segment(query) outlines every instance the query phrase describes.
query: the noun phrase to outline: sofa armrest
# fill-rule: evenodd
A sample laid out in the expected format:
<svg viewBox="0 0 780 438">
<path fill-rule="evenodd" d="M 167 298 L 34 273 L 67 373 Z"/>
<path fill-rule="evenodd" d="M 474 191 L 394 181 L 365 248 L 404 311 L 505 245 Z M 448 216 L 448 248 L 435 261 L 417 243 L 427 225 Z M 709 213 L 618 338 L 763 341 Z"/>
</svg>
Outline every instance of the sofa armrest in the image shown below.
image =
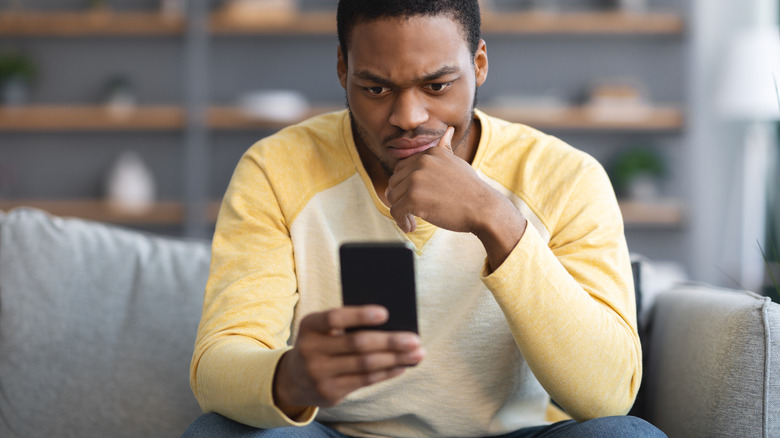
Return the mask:
<svg viewBox="0 0 780 438">
<path fill-rule="evenodd" d="M 700 285 L 682 285 L 657 296 L 646 330 L 645 365 L 642 400 L 638 400 L 643 406 L 642 416 L 672 437 L 727 437 L 742 436 L 761 437 L 780 436 L 780 326 L 780 306 L 766 298 L 749 292 L 721 289 Z"/>
</svg>

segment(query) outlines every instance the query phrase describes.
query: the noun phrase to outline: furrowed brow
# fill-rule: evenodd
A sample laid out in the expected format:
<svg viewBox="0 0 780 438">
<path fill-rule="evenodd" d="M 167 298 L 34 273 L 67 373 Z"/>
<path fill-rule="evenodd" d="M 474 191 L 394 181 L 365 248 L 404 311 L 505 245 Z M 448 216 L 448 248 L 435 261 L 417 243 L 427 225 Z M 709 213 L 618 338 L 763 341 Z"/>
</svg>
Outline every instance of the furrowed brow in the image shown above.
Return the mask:
<svg viewBox="0 0 780 438">
<path fill-rule="evenodd" d="M 435 72 L 428 75 L 424 75 L 419 81 L 426 82 L 433 81 L 438 79 L 443 76 L 459 72 L 460 71 L 459 67 L 455 66 L 444 66 Z"/>
<path fill-rule="evenodd" d="M 370 72 L 365 70 L 354 72 L 354 76 L 358 78 L 376 83 L 382 85 L 394 85 L 390 80 L 381 77 Z"/>
<path fill-rule="evenodd" d="M 460 71 L 460 68 L 456 66 L 445 66 L 434 72 L 414 79 L 413 82 L 427 82 L 434 81 L 445 75 L 456 73 Z M 388 79 L 379 76 L 366 70 L 361 70 L 354 73 L 354 76 L 361 79 L 373 82 L 380 85 L 387 86 L 391 86 L 395 84 Z"/>
</svg>

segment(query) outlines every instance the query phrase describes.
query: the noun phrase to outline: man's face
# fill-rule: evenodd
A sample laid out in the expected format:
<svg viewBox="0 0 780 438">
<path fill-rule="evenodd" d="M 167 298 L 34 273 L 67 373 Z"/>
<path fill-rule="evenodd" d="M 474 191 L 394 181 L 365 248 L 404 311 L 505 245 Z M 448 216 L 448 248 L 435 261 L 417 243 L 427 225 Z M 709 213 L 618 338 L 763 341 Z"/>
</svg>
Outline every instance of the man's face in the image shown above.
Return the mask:
<svg viewBox="0 0 780 438">
<path fill-rule="evenodd" d="M 484 82 L 487 72 L 487 55 L 483 41 L 475 57 L 470 53 L 461 26 L 447 15 L 433 16 L 415 16 L 408 19 L 391 18 L 359 23 L 353 28 L 347 60 L 339 50 L 338 69 L 340 81 L 345 90 L 352 119 L 356 143 L 362 159 L 373 179 L 381 169 L 385 176 L 390 175 L 398 161 L 436 145 L 449 125 L 455 128 L 452 146 L 455 153 L 467 160 L 478 139 L 469 137 L 476 89 Z"/>
</svg>

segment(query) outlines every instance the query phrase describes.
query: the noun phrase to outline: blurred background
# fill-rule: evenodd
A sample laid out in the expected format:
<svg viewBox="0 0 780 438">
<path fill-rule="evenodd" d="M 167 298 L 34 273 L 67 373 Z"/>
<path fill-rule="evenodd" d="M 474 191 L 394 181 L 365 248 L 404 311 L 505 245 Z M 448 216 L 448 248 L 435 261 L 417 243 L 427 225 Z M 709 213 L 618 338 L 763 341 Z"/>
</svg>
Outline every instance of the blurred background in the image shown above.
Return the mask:
<svg viewBox="0 0 780 438">
<path fill-rule="evenodd" d="M 82 217 L 175 236 L 211 237 L 218 205 L 240 154 L 257 140 L 310 115 L 343 108 L 344 96 L 336 76 L 335 0 L 0 0 L 0 211 L 27 204 L 59 215 Z M 608 170 L 621 203 L 631 252 L 655 261 L 657 269 L 669 280 L 687 279 L 773 294 L 771 268 L 778 269 L 780 224 L 777 124 L 780 114 L 774 74 L 779 74 L 778 0 L 487 0 L 483 2 L 483 37 L 487 42 L 490 64 L 489 80 L 479 91 L 479 107 L 486 112 L 544 130 L 595 156 Z"/>
</svg>

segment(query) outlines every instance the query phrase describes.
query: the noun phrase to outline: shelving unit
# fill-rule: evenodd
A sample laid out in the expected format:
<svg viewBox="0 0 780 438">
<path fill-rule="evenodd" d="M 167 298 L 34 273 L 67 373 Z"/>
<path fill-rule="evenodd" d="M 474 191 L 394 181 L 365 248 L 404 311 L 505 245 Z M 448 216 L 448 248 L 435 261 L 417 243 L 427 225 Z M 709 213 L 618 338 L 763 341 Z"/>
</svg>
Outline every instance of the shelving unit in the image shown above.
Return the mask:
<svg viewBox="0 0 780 438">
<path fill-rule="evenodd" d="M 147 131 L 168 130 L 181 130 L 184 125 L 184 108 L 172 106 L 144 106 L 129 110 L 114 110 L 102 106 L 92 105 L 50 105 L 40 106 L 30 106 L 7 108 L 0 107 L 0 132 L 49 131 L 110 131 L 143 130 Z"/>
<path fill-rule="evenodd" d="M 141 132 L 186 132 L 188 128 L 188 109 L 184 103 L 144 105 L 130 112 L 117 114 L 101 106 L 81 104 L 58 105 L 46 104 L 12 108 L 0 108 L 0 135 L 61 132 L 104 133 L 136 131 Z M 487 35 L 507 35 L 521 38 L 543 36 L 578 37 L 629 36 L 655 38 L 679 37 L 685 33 L 684 19 L 677 13 L 628 14 L 612 12 L 575 12 L 557 13 L 517 12 L 507 13 L 485 12 L 483 16 L 483 32 Z M 0 37 L 32 38 L 37 37 L 87 38 L 104 37 L 182 37 L 185 41 L 194 37 L 187 17 L 166 16 L 158 12 L 32 12 L 0 13 Z M 651 107 L 640 117 L 597 118 L 587 107 L 578 106 L 558 108 L 523 107 L 479 107 L 488 113 L 512 121 L 525 123 L 540 129 L 624 134 L 629 133 L 676 133 L 685 129 L 684 111 L 678 106 Z M 104 201 L 89 199 L 0 199 L 0 210 L 26 205 L 44 209 L 56 214 L 130 225 L 186 225 L 192 213 L 184 199 L 156 203 L 150 211 L 142 215 L 125 214 L 112 209 Z M 235 20 L 214 11 L 207 16 L 206 38 L 245 36 L 258 38 L 279 36 L 314 37 L 335 35 L 335 14 L 331 12 L 304 12 L 279 22 Z M 627 226 L 652 229 L 674 229 L 684 227 L 686 212 L 681 202 L 673 201 L 662 203 L 620 202 Z M 260 136 L 284 127 L 289 123 L 247 117 L 237 106 L 211 104 L 205 111 L 203 123 L 205 128 L 216 133 L 240 133 L 255 132 Z M 342 105 L 325 103 L 313 106 L 307 116 L 338 109 Z M 206 222 L 211 223 L 215 220 L 218 202 L 210 200 L 205 210 Z"/>
<path fill-rule="evenodd" d="M 483 32 L 487 34 L 541 35 L 676 35 L 684 32 L 684 23 L 680 16 L 670 13 L 653 13 L 633 14 L 604 11 L 600 12 L 568 12 L 564 13 L 518 12 L 505 13 L 487 12 L 483 14 Z M 122 12 L 100 11 L 74 12 L 24 12 L 0 12 L 0 36 L 64 36 L 155 36 L 184 34 L 186 24 L 184 17 L 165 15 L 159 12 Z M 271 21 L 260 18 L 256 20 L 247 19 L 237 20 L 219 13 L 213 13 L 209 20 L 209 31 L 215 34 L 277 35 L 281 34 L 304 35 L 333 35 L 336 30 L 334 12 L 302 12 L 285 20 Z"/>
<path fill-rule="evenodd" d="M 125 112 L 116 112 L 101 106 L 79 105 L 48 105 L 14 108 L 0 108 L 0 132 L 51 131 L 176 130 L 184 128 L 185 108 L 171 106 L 144 106 Z M 488 113 L 510 121 L 523 123 L 542 129 L 597 131 L 672 131 L 682 129 L 684 122 L 682 111 L 677 108 L 649 108 L 647 112 L 637 117 L 600 118 L 584 107 L 572 107 L 551 109 L 539 108 L 529 108 L 480 107 Z M 318 114 L 341 109 L 337 106 L 312 106 L 305 116 L 298 120 L 281 121 L 247 116 L 239 107 L 217 106 L 209 108 L 207 122 L 208 128 L 222 130 L 276 130 Z"/>
<path fill-rule="evenodd" d="M 647 108 L 637 115 L 630 114 L 613 117 L 607 117 L 601 116 L 590 108 L 582 106 L 574 107 L 550 108 L 516 107 L 482 107 L 486 112 L 497 117 L 514 122 L 524 123 L 539 129 L 573 130 L 588 131 L 641 131 L 645 132 L 660 131 L 673 131 L 682 129 L 684 125 L 684 118 L 682 110 L 678 108 L 667 107 Z"/>
<path fill-rule="evenodd" d="M 632 200 L 625 200 L 619 201 L 620 207 L 626 226 L 630 228 L 676 229 L 684 226 L 687 220 L 685 208 L 679 200 L 672 199 L 645 202 Z"/>
<path fill-rule="evenodd" d="M 28 11 L 0 13 L 0 36 L 42 37 L 47 36 L 63 37 L 106 36 L 154 36 L 177 35 L 183 34 L 185 27 L 184 17 L 176 16 L 170 16 L 157 12 L 113 12 L 106 10 L 96 10 L 83 12 L 34 12 Z"/>
<path fill-rule="evenodd" d="M 684 29 L 684 22 L 678 15 L 666 13 L 631 14 L 615 12 L 568 12 L 564 13 L 518 12 L 505 13 L 487 12 L 483 14 L 482 31 L 487 34 L 536 35 L 669 35 L 680 34 Z M 286 34 L 332 35 L 336 32 L 335 14 L 328 12 L 305 12 L 280 22 L 270 23 L 261 19 L 256 22 L 245 20 L 238 21 L 219 14 L 212 14 L 210 30 L 216 34 L 238 34 L 261 35 Z"/>
<path fill-rule="evenodd" d="M 218 13 L 211 14 L 209 30 L 214 34 L 257 35 L 334 35 L 336 31 L 336 23 L 335 12 L 301 12 L 290 18 L 274 22 L 262 19 L 254 20 L 244 20 L 238 21 L 229 16 Z"/>
<path fill-rule="evenodd" d="M 610 35 L 676 35 L 684 32 L 684 23 L 679 15 L 668 13 L 647 13 L 637 14 L 609 11 L 589 12 L 547 13 L 541 12 L 485 13 L 483 17 L 483 29 L 485 33 L 500 34 L 525 35 Z"/>
</svg>

